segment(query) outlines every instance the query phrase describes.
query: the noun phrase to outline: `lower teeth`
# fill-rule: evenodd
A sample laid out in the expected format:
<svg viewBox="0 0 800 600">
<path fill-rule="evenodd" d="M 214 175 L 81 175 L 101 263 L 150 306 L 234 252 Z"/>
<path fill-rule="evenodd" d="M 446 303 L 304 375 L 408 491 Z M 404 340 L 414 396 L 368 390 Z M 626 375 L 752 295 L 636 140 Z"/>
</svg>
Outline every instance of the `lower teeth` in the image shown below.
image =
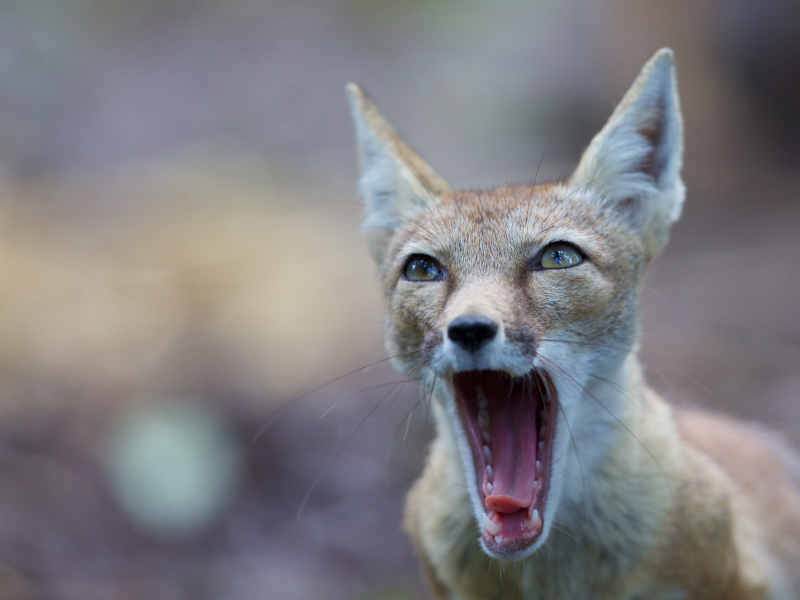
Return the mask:
<svg viewBox="0 0 800 600">
<path fill-rule="evenodd" d="M 499 533 L 501 528 L 500 524 L 494 522 L 486 515 L 484 515 L 484 526 L 486 530 L 491 535 L 495 535 Z"/>
<path fill-rule="evenodd" d="M 538 526 L 539 522 L 539 515 L 538 510 L 534 509 L 531 517 L 525 520 L 525 524 L 528 529 L 533 530 Z"/>
</svg>

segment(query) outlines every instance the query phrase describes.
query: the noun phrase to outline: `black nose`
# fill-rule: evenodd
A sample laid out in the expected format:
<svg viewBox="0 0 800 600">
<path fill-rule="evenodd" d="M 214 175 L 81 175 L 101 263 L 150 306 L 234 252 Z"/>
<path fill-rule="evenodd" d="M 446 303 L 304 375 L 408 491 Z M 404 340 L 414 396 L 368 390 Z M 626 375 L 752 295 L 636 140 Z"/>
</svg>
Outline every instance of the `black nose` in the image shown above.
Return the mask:
<svg viewBox="0 0 800 600">
<path fill-rule="evenodd" d="M 477 351 L 482 345 L 496 336 L 498 330 L 498 326 L 494 321 L 487 317 L 480 315 L 464 315 L 456 318 L 449 324 L 447 332 L 449 337 L 452 341 L 468 351 L 473 352 Z"/>
</svg>

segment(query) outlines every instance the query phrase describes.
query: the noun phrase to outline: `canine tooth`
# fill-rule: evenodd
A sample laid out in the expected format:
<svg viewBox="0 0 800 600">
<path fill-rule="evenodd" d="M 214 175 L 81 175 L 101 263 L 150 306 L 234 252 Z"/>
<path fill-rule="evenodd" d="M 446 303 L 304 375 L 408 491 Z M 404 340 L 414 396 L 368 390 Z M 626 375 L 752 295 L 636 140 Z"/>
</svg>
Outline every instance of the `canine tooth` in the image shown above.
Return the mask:
<svg viewBox="0 0 800 600">
<path fill-rule="evenodd" d="M 534 492 L 539 486 L 539 481 L 537 480 L 535 481 L 534 482 L 533 486 Z"/>
<path fill-rule="evenodd" d="M 486 487 L 489 492 L 491 492 L 493 487 L 493 486 L 491 482 L 487 482 Z"/>
<path fill-rule="evenodd" d="M 527 528 L 531 530 L 535 530 L 539 523 L 539 515 L 538 510 L 534 509 L 532 514 L 530 518 L 526 519 L 524 524 Z"/>
<path fill-rule="evenodd" d="M 488 400 L 480 384 L 475 386 L 475 390 L 478 406 L 480 409 L 484 409 L 488 407 Z"/>
<path fill-rule="evenodd" d="M 487 411 L 479 411 L 478 416 L 478 421 L 479 427 L 483 430 L 487 430 L 489 426 L 489 419 Z"/>
<path fill-rule="evenodd" d="M 488 531 L 491 536 L 496 536 L 500 531 L 501 527 L 500 523 L 496 523 L 491 520 L 485 513 L 483 516 L 483 522 L 484 528 Z"/>
<path fill-rule="evenodd" d="M 524 524 L 526 528 L 532 531 L 536 530 L 539 523 L 539 519 L 538 510 L 534 510 L 531 516 L 525 519 Z"/>
<path fill-rule="evenodd" d="M 491 464 L 492 462 L 492 453 L 490 448 L 486 445 L 483 445 L 483 450 L 487 463 Z"/>
<path fill-rule="evenodd" d="M 541 462 L 542 461 L 538 460 L 536 462 L 536 466 L 537 474 L 541 467 Z"/>
<path fill-rule="evenodd" d="M 487 465 L 486 470 L 487 474 L 490 479 L 493 477 L 493 469 L 491 465 Z"/>
<path fill-rule="evenodd" d="M 495 542 L 499 544 L 500 543 L 504 540 L 503 539 L 502 535 L 498 535 L 494 537 Z"/>
<path fill-rule="evenodd" d="M 491 437 L 489 432 L 485 430 L 482 430 L 481 434 L 482 434 L 483 439 L 487 444 L 491 442 Z"/>
<path fill-rule="evenodd" d="M 538 445 L 538 451 L 541 453 L 543 450 L 543 442 L 539 442 Z"/>
</svg>

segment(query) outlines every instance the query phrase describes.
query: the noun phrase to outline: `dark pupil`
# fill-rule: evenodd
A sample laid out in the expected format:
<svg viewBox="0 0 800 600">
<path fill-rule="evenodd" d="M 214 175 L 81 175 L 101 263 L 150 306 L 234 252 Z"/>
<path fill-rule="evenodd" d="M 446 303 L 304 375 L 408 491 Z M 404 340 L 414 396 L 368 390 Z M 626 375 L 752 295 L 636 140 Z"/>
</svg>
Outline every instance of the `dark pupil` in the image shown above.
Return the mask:
<svg viewBox="0 0 800 600">
<path fill-rule="evenodd" d="M 552 256 L 553 260 L 556 264 L 560 266 L 564 263 L 564 251 L 562 250 L 554 250 Z"/>
<path fill-rule="evenodd" d="M 432 261 L 422 259 L 418 259 L 412 262 L 411 269 L 412 273 L 419 279 L 432 279 L 438 276 L 438 269 Z"/>
</svg>

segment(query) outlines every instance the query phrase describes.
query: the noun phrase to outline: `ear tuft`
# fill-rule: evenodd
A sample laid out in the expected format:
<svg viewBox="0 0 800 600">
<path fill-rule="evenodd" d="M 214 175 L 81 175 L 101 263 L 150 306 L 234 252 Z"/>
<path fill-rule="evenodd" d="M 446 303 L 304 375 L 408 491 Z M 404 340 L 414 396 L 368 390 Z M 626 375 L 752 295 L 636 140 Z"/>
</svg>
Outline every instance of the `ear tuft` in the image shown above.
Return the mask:
<svg viewBox="0 0 800 600">
<path fill-rule="evenodd" d="M 381 265 L 389 243 L 396 230 L 406 221 L 417 218 L 426 211 L 430 210 L 439 197 L 449 191 L 449 186 L 426 162 L 401 139 L 397 132 L 381 114 L 372 99 L 356 84 L 350 82 L 346 89 L 356 130 L 361 193 L 367 206 L 363 226 L 367 233 L 374 258 Z"/>
<path fill-rule="evenodd" d="M 640 228 L 652 258 L 660 252 L 666 243 L 669 226 L 680 217 L 685 196 L 685 188 L 680 176 L 683 150 L 683 126 L 678 95 L 673 51 L 665 48 L 658 51 L 645 65 L 637 78 L 602 130 L 590 143 L 570 181 L 575 188 L 587 188 L 593 196 Z"/>
</svg>

